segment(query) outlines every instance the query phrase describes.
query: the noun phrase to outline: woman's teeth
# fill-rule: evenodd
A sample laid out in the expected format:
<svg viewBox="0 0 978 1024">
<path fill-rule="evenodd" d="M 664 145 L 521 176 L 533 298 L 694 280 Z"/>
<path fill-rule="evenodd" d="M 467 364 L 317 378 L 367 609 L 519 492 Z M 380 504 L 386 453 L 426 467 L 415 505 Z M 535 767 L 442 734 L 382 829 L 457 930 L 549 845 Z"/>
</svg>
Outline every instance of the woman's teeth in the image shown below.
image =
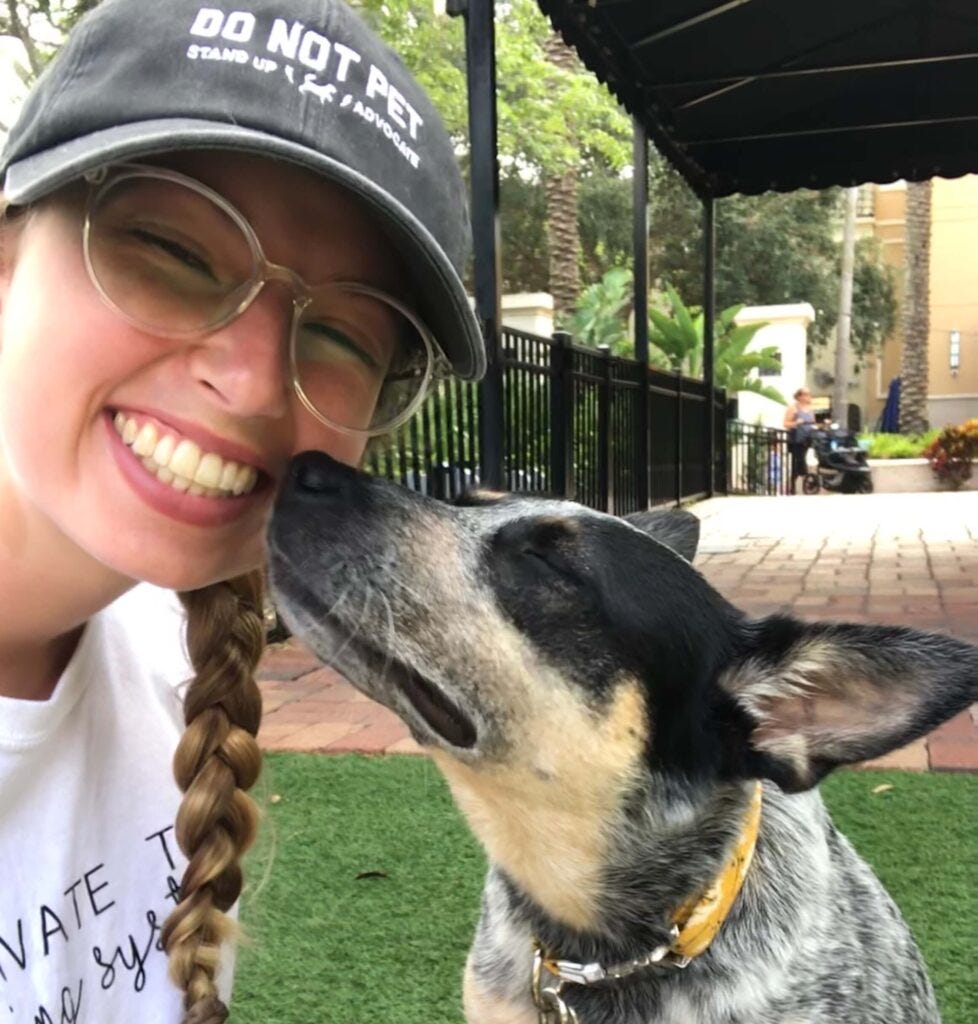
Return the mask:
<svg viewBox="0 0 978 1024">
<path fill-rule="evenodd" d="M 162 482 L 181 492 L 197 496 L 226 497 L 245 495 L 254 489 L 258 478 L 257 470 L 253 467 L 225 460 L 217 454 L 203 452 L 197 444 L 187 439 L 178 439 L 168 434 L 161 434 L 153 424 L 145 423 L 141 426 L 133 419 L 120 412 L 114 416 L 114 426 L 126 445 L 140 458 L 145 468 Z"/>
</svg>

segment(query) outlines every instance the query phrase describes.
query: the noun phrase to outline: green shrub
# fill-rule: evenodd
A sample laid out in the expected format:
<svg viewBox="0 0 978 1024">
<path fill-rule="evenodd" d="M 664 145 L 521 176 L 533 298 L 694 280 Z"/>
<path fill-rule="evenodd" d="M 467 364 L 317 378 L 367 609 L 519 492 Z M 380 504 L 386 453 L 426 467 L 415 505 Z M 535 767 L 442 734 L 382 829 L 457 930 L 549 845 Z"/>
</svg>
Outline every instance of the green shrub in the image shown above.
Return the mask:
<svg viewBox="0 0 978 1024">
<path fill-rule="evenodd" d="M 909 435 L 882 433 L 865 434 L 860 437 L 860 442 L 868 442 L 867 456 L 872 459 L 886 459 L 919 458 L 924 457 L 923 453 L 925 448 L 938 436 L 939 431 L 933 430 L 921 435 Z"/>
</svg>

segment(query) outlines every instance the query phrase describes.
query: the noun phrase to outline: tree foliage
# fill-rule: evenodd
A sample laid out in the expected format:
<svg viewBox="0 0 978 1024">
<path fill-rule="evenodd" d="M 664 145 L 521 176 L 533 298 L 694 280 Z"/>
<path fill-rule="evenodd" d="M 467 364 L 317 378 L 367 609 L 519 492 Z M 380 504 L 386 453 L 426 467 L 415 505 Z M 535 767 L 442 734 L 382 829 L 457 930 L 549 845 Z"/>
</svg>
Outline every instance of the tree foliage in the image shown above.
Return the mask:
<svg viewBox="0 0 978 1024">
<path fill-rule="evenodd" d="M 814 347 L 833 341 L 837 316 L 840 263 L 839 227 L 841 215 L 838 190 L 747 197 L 737 196 L 717 201 L 717 304 L 720 309 L 736 304 L 757 305 L 810 301 L 817 313 L 809 336 Z M 692 304 L 702 304 L 702 206 L 675 171 L 657 156 L 650 167 L 650 272 L 653 285 L 661 293 L 667 280 Z M 631 181 L 620 175 L 595 170 L 580 179 L 580 228 L 583 280 L 598 283 L 610 268 L 632 266 Z M 512 180 L 502 185 L 503 271 L 507 289 L 537 291 L 547 288 L 546 250 L 542 243 L 544 207 L 542 194 L 535 182 Z M 883 260 L 878 240 L 868 237 L 857 240 L 851 345 L 858 361 L 879 348 L 896 327 L 897 308 L 894 272 Z"/>
<path fill-rule="evenodd" d="M 545 180 L 572 168 L 578 172 L 580 257 L 583 281 L 598 282 L 614 267 L 631 268 L 631 181 L 622 173 L 631 163 L 631 122 L 609 93 L 582 65 L 558 67 L 546 58 L 545 43 L 552 31 L 534 0 L 496 0 L 497 93 L 500 161 L 503 288 L 509 291 L 541 291 L 549 287 Z M 811 337 L 815 345 L 832 338 L 838 306 L 838 190 L 728 198 L 717 203 L 717 306 L 808 301 L 817 309 Z M 462 20 L 434 14 L 432 0 L 350 0 L 403 60 L 430 94 L 456 144 L 464 169 L 468 153 L 464 37 Z M 678 174 L 657 155 L 650 165 L 650 266 L 653 282 L 661 292 L 667 280 L 692 304 L 702 303 L 702 221 L 700 205 Z M 20 39 L 26 49 L 25 81 L 37 75 L 76 20 L 99 0 L 4 0 L 0 5 L 0 33 Z M 894 280 L 872 240 L 861 240 L 857 248 L 852 343 L 859 356 L 875 349 L 892 330 L 896 313 Z"/>
<path fill-rule="evenodd" d="M 605 272 L 615 267 L 632 268 L 631 183 L 615 174 L 593 170 L 578 178 L 578 222 L 582 279 L 586 283 L 599 283 Z M 510 292 L 538 292 L 548 290 L 548 252 L 545 228 L 546 206 L 544 189 L 539 183 L 514 174 L 502 178 L 500 185 L 503 290 Z"/>
<path fill-rule="evenodd" d="M 63 42 L 65 35 L 82 15 L 96 6 L 100 0 L 31 0 L 24 2 L 17 0 L 6 0 L 0 10 L 0 35 L 17 39 L 24 47 L 27 62 L 19 68 L 23 81 L 29 82 L 38 75 Z"/>
<path fill-rule="evenodd" d="M 621 267 L 613 267 L 606 272 L 599 281 L 585 288 L 578 300 L 576 308 L 568 327 L 576 342 L 591 347 L 607 347 L 615 355 L 633 357 L 633 344 L 628 327 L 628 317 L 632 304 L 632 276 L 629 269 Z M 661 352 L 650 353 L 650 364 L 664 369 L 668 368 L 668 362 Z"/>
<path fill-rule="evenodd" d="M 817 316 L 810 333 L 811 344 L 821 346 L 833 338 L 837 318 L 840 271 L 839 227 L 841 220 L 840 189 L 728 197 L 716 203 L 717 256 L 716 291 L 718 307 L 738 303 L 759 305 L 806 301 L 814 307 Z M 671 281 L 693 303 L 702 303 L 702 206 L 678 174 L 660 159 L 653 166 L 650 193 L 650 268 L 653 281 Z M 892 329 L 897 315 L 893 271 L 883 262 L 877 243 L 866 238 L 857 244 L 851 346 L 861 358 L 879 347 Z"/>
<path fill-rule="evenodd" d="M 586 345 L 609 348 L 615 355 L 633 357 L 633 345 L 629 327 L 629 314 L 632 304 L 631 272 L 623 267 L 612 267 L 598 282 L 584 289 L 570 325 L 576 341 Z M 714 383 L 733 394 L 739 391 L 751 391 L 783 404 L 786 400 L 777 390 L 757 378 L 755 371 L 780 369 L 780 356 L 776 346 L 747 351 L 751 342 L 765 322 L 737 325 L 735 318 L 743 307 L 735 304 L 718 312 L 715 326 Z M 702 378 L 704 335 L 704 317 L 702 309 L 687 307 L 673 287 L 666 285 L 663 310 L 649 303 L 649 364 L 656 368 Z"/>
<path fill-rule="evenodd" d="M 739 325 L 735 320 L 743 305 L 732 305 L 719 312 L 715 320 L 714 385 L 725 388 L 730 396 L 741 391 L 750 391 L 786 405 L 784 397 L 775 389 L 757 378 L 755 372 L 761 370 L 781 370 L 780 356 L 776 345 L 748 351 L 748 347 L 759 330 L 767 324 L 761 322 Z M 650 343 L 666 356 L 672 369 L 697 377 L 703 377 L 704 314 L 701 309 L 687 306 L 673 287 L 666 284 L 667 312 L 650 306 Z"/>
<path fill-rule="evenodd" d="M 502 0 L 496 3 L 497 102 L 499 161 L 501 176 L 502 259 L 504 287 L 514 291 L 552 291 L 559 309 L 572 306 L 579 286 L 573 262 L 568 268 L 565 256 L 576 251 L 575 234 L 584 241 L 573 199 L 576 181 L 579 208 L 586 207 L 590 182 L 617 177 L 631 160 L 631 122 L 612 97 L 564 46 L 566 59 L 554 60 L 554 34 L 534 0 Z M 360 0 L 358 7 L 382 37 L 400 53 L 438 107 L 465 163 L 467 156 L 467 114 L 462 23 L 433 15 L 430 0 Z M 607 268 L 598 252 L 583 246 L 578 258 L 585 276 L 591 267 L 601 271 Z"/>
<path fill-rule="evenodd" d="M 500 0 L 496 5 L 497 104 L 501 174 L 522 174 L 536 180 L 573 168 L 583 170 L 595 165 L 619 170 L 631 160 L 631 122 L 612 97 L 580 64 L 573 70 L 557 66 L 546 58 L 545 45 L 552 28 L 534 0 Z M 433 15 L 431 0 L 361 0 L 354 4 L 388 44 L 396 50 L 429 93 L 455 140 L 464 148 L 467 144 L 467 119 L 464 44 L 461 21 Z"/>
</svg>

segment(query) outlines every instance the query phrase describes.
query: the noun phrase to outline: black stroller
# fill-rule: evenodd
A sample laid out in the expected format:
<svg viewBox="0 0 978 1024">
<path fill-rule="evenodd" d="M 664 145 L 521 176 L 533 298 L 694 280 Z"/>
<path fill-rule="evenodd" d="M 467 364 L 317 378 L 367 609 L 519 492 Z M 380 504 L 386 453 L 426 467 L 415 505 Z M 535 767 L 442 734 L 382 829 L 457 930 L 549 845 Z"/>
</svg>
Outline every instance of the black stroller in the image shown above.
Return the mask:
<svg viewBox="0 0 978 1024">
<path fill-rule="evenodd" d="M 817 459 L 817 466 L 803 477 L 803 490 L 805 494 L 817 494 L 821 489 L 848 494 L 871 493 L 873 489 L 870 469 L 867 462 L 866 454 L 858 444 L 855 435 L 850 431 L 840 429 L 836 423 L 811 432 L 811 448 Z"/>
</svg>

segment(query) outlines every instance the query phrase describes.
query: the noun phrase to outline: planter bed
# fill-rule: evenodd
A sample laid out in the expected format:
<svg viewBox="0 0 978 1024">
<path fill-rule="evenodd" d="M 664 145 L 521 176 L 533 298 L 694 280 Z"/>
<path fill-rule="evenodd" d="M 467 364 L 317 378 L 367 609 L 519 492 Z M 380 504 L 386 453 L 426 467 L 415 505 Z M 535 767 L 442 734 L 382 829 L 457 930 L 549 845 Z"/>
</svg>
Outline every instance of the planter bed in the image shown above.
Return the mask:
<svg viewBox="0 0 978 1024">
<path fill-rule="evenodd" d="M 908 459 L 869 459 L 868 463 L 870 467 L 874 491 L 881 493 L 912 492 L 924 492 L 950 490 L 946 485 L 940 483 L 930 467 L 929 460 L 922 458 Z M 974 476 L 959 489 L 966 490 L 978 490 L 978 477 Z"/>
</svg>

